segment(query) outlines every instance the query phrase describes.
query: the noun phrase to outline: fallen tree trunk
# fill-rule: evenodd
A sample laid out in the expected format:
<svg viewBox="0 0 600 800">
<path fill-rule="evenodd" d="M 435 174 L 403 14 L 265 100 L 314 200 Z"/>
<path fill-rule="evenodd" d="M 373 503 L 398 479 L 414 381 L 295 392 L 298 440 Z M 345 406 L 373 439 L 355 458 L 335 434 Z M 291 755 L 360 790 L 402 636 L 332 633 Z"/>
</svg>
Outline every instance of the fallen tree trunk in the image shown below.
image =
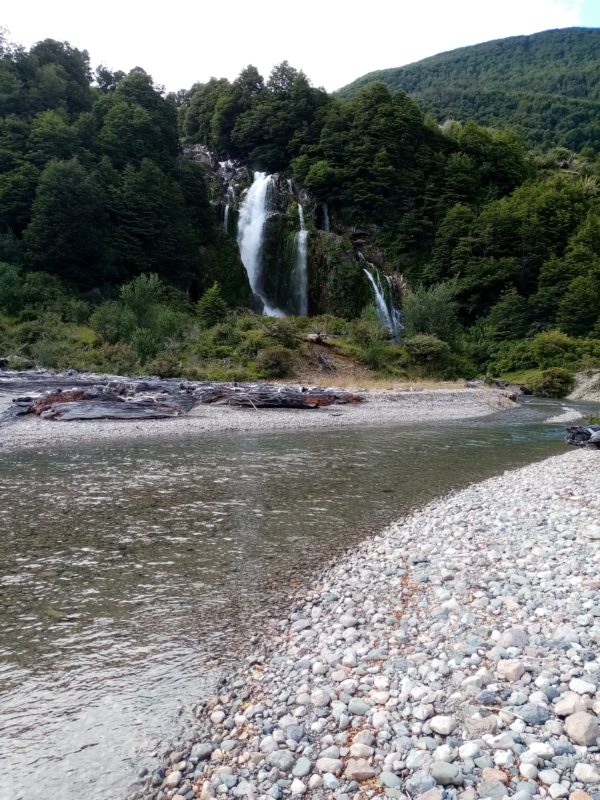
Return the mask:
<svg viewBox="0 0 600 800">
<path fill-rule="evenodd" d="M 13 405 L 0 419 L 0 425 L 28 413 L 47 419 L 66 421 L 92 419 L 156 419 L 184 415 L 196 406 L 204 404 L 219 404 L 257 409 L 269 408 L 312 409 L 338 404 L 357 403 L 364 399 L 360 396 L 333 389 L 281 386 L 263 383 L 251 384 L 196 382 L 150 378 L 141 380 L 127 379 L 112 379 L 91 386 L 87 375 L 84 381 L 69 388 L 56 388 L 38 395 L 18 397 L 13 401 Z M 51 385 L 55 386 L 59 376 L 52 375 Z"/>
<path fill-rule="evenodd" d="M 569 444 L 581 447 L 590 447 L 600 449 L 600 425 L 593 425 L 585 426 L 573 426 L 568 428 L 565 437 L 565 442 Z"/>
</svg>

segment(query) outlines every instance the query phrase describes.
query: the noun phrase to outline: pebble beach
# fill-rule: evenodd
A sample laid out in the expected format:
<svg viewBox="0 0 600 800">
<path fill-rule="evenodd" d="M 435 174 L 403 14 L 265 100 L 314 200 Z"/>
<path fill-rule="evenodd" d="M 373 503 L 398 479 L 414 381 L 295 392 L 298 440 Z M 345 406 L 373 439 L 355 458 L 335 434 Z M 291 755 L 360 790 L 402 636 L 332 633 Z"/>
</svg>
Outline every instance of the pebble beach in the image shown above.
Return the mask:
<svg viewBox="0 0 600 800">
<path fill-rule="evenodd" d="M 223 679 L 219 695 L 201 700 L 195 711 L 196 725 L 164 754 L 163 765 L 131 787 L 128 800 L 260 799 L 311 798 L 315 800 L 385 797 L 413 800 L 464 800 L 543 797 L 596 800 L 600 795 L 600 452 L 583 450 L 570 452 L 485 481 L 430 504 L 327 567 L 293 600 L 288 618 L 273 622 L 271 633 Z"/>
<path fill-rule="evenodd" d="M 390 391 L 356 391 L 366 399 L 362 403 L 332 406 L 309 410 L 261 408 L 257 410 L 220 405 L 199 405 L 188 414 L 173 418 L 153 420 L 115 420 L 55 421 L 32 416 L 18 418 L 14 423 L 0 428 L 0 452 L 47 447 L 73 446 L 79 443 L 118 440 L 140 441 L 163 437 L 184 439 L 217 432 L 297 430 L 312 428 L 335 428 L 351 426 L 408 424 L 424 422 L 441 422 L 486 416 L 515 406 L 505 392 L 483 388 L 469 389 L 394 392 Z M 0 386 L 0 413 L 9 407 L 16 393 L 3 392 Z"/>
</svg>

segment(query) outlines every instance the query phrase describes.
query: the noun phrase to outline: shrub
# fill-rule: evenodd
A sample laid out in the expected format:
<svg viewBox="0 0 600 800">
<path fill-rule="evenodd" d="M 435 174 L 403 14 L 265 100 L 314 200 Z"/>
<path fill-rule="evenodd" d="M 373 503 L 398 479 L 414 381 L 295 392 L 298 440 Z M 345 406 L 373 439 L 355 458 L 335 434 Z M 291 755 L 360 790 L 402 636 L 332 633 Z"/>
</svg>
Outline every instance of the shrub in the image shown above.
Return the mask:
<svg viewBox="0 0 600 800">
<path fill-rule="evenodd" d="M 257 358 L 257 364 L 261 372 L 265 377 L 274 378 L 282 378 L 288 376 L 292 370 L 293 362 L 293 353 L 288 349 L 284 347 L 273 347 L 259 351 Z"/>
<path fill-rule="evenodd" d="M 21 309 L 24 301 L 24 296 L 20 274 L 16 268 L 11 264 L 0 262 L 0 310 L 10 314 L 15 314 Z"/>
<path fill-rule="evenodd" d="M 138 357 L 134 349 L 130 344 L 123 342 L 105 343 L 100 348 L 100 353 L 104 363 L 102 368 L 106 369 L 119 375 L 127 375 L 134 374 L 139 371 L 140 365 Z"/>
<path fill-rule="evenodd" d="M 451 281 L 434 285 L 428 288 L 420 286 L 408 293 L 403 302 L 403 309 L 406 337 L 413 337 L 420 334 L 427 334 L 435 336 L 443 341 L 454 342 L 460 330 L 458 319 L 458 307 L 455 301 L 456 289 L 456 281 Z"/>
<path fill-rule="evenodd" d="M 370 306 L 365 310 L 360 318 L 350 323 L 350 332 L 352 340 L 361 348 L 365 348 L 374 344 L 386 341 L 390 337 L 387 331 L 377 318 L 374 307 Z"/>
<path fill-rule="evenodd" d="M 536 395 L 544 397 L 559 398 L 566 396 L 573 389 L 574 383 L 574 375 L 566 369 L 557 367 L 544 370 L 537 376 L 529 381 L 527 387 Z"/>
<path fill-rule="evenodd" d="M 146 367 L 149 373 L 164 379 L 179 377 L 181 374 L 181 363 L 176 359 L 165 354 L 161 354 L 155 359 L 149 362 Z"/>
<path fill-rule="evenodd" d="M 136 317 L 133 311 L 117 301 L 110 301 L 99 306 L 92 314 L 89 321 L 91 327 L 101 340 L 110 344 L 114 344 L 120 341 L 129 341 L 132 337 L 136 328 Z"/>
<path fill-rule="evenodd" d="M 385 366 L 387 359 L 387 348 L 384 342 L 376 341 L 362 347 L 358 355 L 361 362 L 370 369 L 379 370 Z"/>
<path fill-rule="evenodd" d="M 554 366 L 561 366 L 573 359 L 577 355 L 578 342 L 566 334 L 558 330 L 550 330 L 536 335 L 531 341 L 530 348 L 535 360 L 535 365 L 542 368 Z"/>
<path fill-rule="evenodd" d="M 348 334 L 349 328 L 349 324 L 346 319 L 329 314 L 324 314 L 319 316 L 311 318 L 307 318 L 309 324 L 307 326 L 310 330 L 316 333 L 318 332 L 335 335 L 344 335 Z"/>
<path fill-rule="evenodd" d="M 219 285 L 216 281 L 212 287 L 206 290 L 198 302 L 197 307 L 198 318 L 202 326 L 206 328 L 212 327 L 225 319 L 227 315 L 227 307 L 221 293 Z"/>
<path fill-rule="evenodd" d="M 450 346 L 434 335 L 420 334 L 405 340 L 405 346 L 409 356 L 409 363 L 419 366 L 425 366 L 429 365 L 439 368 L 446 365 L 450 357 Z"/>
<path fill-rule="evenodd" d="M 166 287 L 156 273 L 145 273 L 138 276 L 133 280 L 121 287 L 120 292 L 120 298 L 124 305 L 133 312 L 140 327 L 146 327 L 148 323 L 148 316 L 152 315 L 155 305 L 159 303 L 163 297 Z"/>
<path fill-rule="evenodd" d="M 287 318 L 271 318 L 267 324 L 267 329 L 268 335 L 284 348 L 292 348 L 296 345 L 298 336 L 296 327 L 293 321 Z"/>
</svg>

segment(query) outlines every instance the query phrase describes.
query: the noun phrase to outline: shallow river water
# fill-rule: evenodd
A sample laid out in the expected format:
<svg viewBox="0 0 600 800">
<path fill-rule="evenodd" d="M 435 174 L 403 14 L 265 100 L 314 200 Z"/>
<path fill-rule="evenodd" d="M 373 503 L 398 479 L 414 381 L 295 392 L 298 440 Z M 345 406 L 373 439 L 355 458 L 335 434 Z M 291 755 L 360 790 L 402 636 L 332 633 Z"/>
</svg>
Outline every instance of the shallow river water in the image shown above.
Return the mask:
<svg viewBox="0 0 600 800">
<path fill-rule="evenodd" d="M 151 765 L 149 753 L 174 736 L 186 721 L 186 708 L 213 689 L 220 670 L 251 650 L 251 637 L 269 617 L 284 612 L 292 587 L 345 548 L 434 497 L 505 470 L 564 451 L 562 425 L 544 425 L 539 421 L 561 407 L 548 401 L 479 421 L 445 425 L 209 435 L 184 441 L 120 442 L 0 455 L 0 797 L 15 800 L 108 800 L 122 798 L 140 766 Z"/>
</svg>

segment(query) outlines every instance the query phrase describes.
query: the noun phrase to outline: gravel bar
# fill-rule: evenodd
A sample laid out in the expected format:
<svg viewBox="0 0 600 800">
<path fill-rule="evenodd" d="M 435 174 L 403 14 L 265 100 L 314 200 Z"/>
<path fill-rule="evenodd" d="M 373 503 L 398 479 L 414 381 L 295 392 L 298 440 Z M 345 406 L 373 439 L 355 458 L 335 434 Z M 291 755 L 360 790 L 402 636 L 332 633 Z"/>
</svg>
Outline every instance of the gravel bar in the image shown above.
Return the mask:
<svg viewBox="0 0 600 800">
<path fill-rule="evenodd" d="M 381 391 L 356 391 L 364 397 L 366 402 L 354 405 L 338 405 L 311 410 L 283 409 L 248 409 L 217 405 L 199 405 L 188 414 L 174 418 L 159 420 L 102 420 L 72 421 L 48 420 L 33 416 L 21 417 L 11 425 L 0 428 L 0 452 L 60 446 L 71 446 L 78 443 L 105 441 L 131 441 L 198 437 L 217 432 L 273 431 L 372 425 L 387 425 L 438 422 L 487 416 L 501 410 L 515 407 L 505 392 L 489 389 L 462 389 L 458 390 L 408 391 L 401 392 Z M 16 394 L 10 394 L 0 388 L 0 412 L 9 407 Z"/>
<path fill-rule="evenodd" d="M 563 798 L 582 800 L 600 799 L 600 452 L 576 451 L 506 473 L 429 504 L 323 570 L 311 587 L 294 599 L 288 619 L 273 623 L 271 635 L 223 681 L 219 696 L 203 700 L 195 710 L 197 725 L 164 755 L 163 765 L 130 788 L 129 800 L 331 798 L 342 800 L 382 797 L 428 800 Z"/>
</svg>

